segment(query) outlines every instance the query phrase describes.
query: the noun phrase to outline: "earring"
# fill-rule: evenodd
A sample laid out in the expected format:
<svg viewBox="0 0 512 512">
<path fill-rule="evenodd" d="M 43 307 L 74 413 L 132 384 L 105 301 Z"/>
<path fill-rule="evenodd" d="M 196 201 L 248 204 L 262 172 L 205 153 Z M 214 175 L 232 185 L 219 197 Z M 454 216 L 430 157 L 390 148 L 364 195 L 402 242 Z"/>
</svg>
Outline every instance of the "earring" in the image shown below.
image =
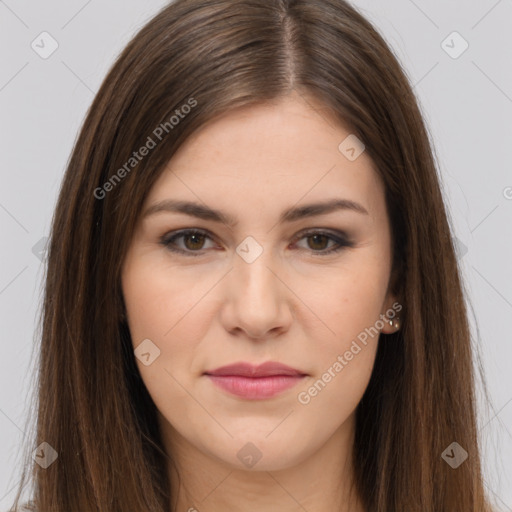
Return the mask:
<svg viewBox="0 0 512 512">
<path fill-rule="evenodd" d="M 395 330 L 399 330 L 400 326 L 399 318 L 397 317 L 394 321 L 393 319 L 389 320 L 389 323 L 392 328 L 393 326 L 397 329 Z"/>
</svg>

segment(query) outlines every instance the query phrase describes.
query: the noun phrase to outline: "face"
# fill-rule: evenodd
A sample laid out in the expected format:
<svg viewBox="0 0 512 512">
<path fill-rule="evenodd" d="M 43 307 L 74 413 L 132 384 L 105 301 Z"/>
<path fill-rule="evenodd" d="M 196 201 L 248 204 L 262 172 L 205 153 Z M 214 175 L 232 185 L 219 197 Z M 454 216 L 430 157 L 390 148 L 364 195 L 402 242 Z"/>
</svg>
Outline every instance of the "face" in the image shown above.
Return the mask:
<svg viewBox="0 0 512 512">
<path fill-rule="evenodd" d="M 122 285 L 130 331 L 140 373 L 157 409 L 167 445 L 178 451 L 185 447 L 235 468 L 249 468 L 258 457 L 257 469 L 276 470 L 294 466 L 318 450 L 334 435 L 353 425 L 355 410 L 369 382 L 380 332 L 395 332 L 381 317 L 392 312 L 396 300 L 388 291 L 391 267 L 391 238 L 383 185 L 367 153 L 345 152 L 350 131 L 319 114 L 310 102 L 292 94 L 277 104 L 239 109 L 214 120 L 193 135 L 175 154 L 149 194 L 123 266 Z M 274 376 L 243 376 L 240 368 L 228 370 L 225 376 L 212 375 L 216 369 L 239 362 L 257 366 L 271 360 L 296 370 L 290 374 L 274 366 Z M 304 208 L 311 204 L 326 205 L 339 201 L 337 208 Z M 175 203 L 195 203 L 198 207 L 178 208 Z"/>
</svg>

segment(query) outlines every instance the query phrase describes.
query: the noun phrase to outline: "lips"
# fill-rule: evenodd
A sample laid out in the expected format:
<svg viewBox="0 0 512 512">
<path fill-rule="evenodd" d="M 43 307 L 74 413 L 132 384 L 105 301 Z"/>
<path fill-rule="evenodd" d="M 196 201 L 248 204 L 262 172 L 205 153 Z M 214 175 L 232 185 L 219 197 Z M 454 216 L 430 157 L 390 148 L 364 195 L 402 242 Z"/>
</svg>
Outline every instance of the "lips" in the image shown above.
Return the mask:
<svg viewBox="0 0 512 512">
<path fill-rule="evenodd" d="M 261 377 L 280 376 L 304 376 L 306 373 L 278 362 L 269 361 L 258 366 L 243 362 L 229 365 L 205 372 L 206 375 L 223 376 L 232 376 L 251 377 L 256 378 Z"/>
<path fill-rule="evenodd" d="M 224 391 L 241 398 L 252 400 L 261 400 L 269 398 L 281 393 L 293 387 L 301 381 L 307 374 L 299 370 L 283 364 L 271 361 L 258 366 L 255 366 L 249 363 L 237 363 L 215 369 L 204 373 L 213 383 L 216 386 Z"/>
</svg>

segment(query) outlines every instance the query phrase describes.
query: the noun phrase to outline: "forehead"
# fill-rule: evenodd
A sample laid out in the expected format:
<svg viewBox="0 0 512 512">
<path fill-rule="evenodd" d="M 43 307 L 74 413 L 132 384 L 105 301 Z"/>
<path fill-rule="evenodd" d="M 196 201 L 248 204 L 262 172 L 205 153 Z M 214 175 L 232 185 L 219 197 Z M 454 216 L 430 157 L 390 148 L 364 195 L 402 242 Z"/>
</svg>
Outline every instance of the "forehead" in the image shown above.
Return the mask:
<svg viewBox="0 0 512 512">
<path fill-rule="evenodd" d="M 279 206 L 277 212 L 298 202 L 311 202 L 334 198 L 345 198 L 362 204 L 373 216 L 383 214 L 384 194 L 382 183 L 368 155 L 364 152 L 354 160 L 348 159 L 339 148 L 342 142 L 353 136 L 348 129 L 327 116 L 322 106 L 312 100 L 293 94 L 278 102 L 247 107 L 234 110 L 212 120 L 191 136 L 177 151 L 150 192 L 146 204 L 171 198 L 200 201 L 212 206 L 238 206 L 246 209 Z"/>
</svg>

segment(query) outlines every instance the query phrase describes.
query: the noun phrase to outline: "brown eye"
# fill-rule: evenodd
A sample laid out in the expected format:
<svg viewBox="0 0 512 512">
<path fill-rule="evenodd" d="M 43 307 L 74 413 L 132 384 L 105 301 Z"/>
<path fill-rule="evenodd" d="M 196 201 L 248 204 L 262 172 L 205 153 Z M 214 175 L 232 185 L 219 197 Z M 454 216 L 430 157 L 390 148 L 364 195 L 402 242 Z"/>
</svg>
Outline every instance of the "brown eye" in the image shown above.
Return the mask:
<svg viewBox="0 0 512 512">
<path fill-rule="evenodd" d="M 187 244 L 187 242 L 185 242 L 185 246 L 189 249 L 194 250 L 201 249 L 204 242 L 205 235 L 203 234 L 191 233 L 193 234 L 190 234 L 182 235 L 184 240 L 186 241 L 190 241 L 190 244 Z"/>
<path fill-rule="evenodd" d="M 161 244 L 169 250 L 175 252 L 195 256 L 199 255 L 201 250 L 205 249 L 205 239 L 212 239 L 206 232 L 195 230 L 185 230 L 169 236 L 164 236 L 161 240 Z M 183 245 L 181 246 L 175 241 L 183 239 Z"/>
<path fill-rule="evenodd" d="M 205 243 L 208 239 L 213 241 L 213 237 L 208 234 L 207 232 L 195 229 L 190 229 L 167 235 L 161 239 L 160 243 L 170 251 L 189 256 L 199 256 L 210 247 L 205 247 Z M 336 235 L 328 232 L 320 231 L 311 231 L 313 232 L 303 233 L 295 240 L 307 239 L 307 245 L 304 249 L 317 256 L 322 256 L 338 252 L 347 247 L 353 247 L 354 243 L 349 240 L 344 233 L 340 232 Z M 182 239 L 183 243 L 181 245 L 176 242 Z"/>
<path fill-rule="evenodd" d="M 315 235 L 310 235 L 306 237 L 311 243 L 308 244 L 311 249 L 319 250 L 326 249 L 326 244 L 327 246 L 330 238 L 330 237 L 320 234 L 313 234 Z"/>
<path fill-rule="evenodd" d="M 311 232 L 303 233 L 299 236 L 298 240 L 308 239 L 306 250 L 310 250 L 314 254 L 320 256 L 338 252 L 347 247 L 353 247 L 354 243 L 349 240 L 343 232 L 336 235 L 328 232 L 320 231 L 313 231 Z M 335 242 L 329 247 L 329 242 Z"/>
</svg>

